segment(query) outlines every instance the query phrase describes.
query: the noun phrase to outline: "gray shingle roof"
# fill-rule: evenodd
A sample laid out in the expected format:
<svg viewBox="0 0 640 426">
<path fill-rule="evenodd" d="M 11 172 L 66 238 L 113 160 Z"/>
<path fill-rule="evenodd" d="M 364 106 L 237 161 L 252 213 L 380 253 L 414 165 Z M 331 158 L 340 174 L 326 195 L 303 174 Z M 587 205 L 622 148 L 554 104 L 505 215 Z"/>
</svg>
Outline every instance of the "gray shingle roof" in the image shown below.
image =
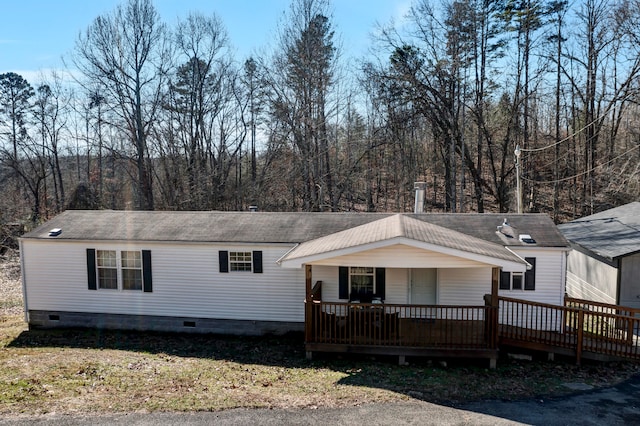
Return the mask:
<svg viewBox="0 0 640 426">
<path fill-rule="evenodd" d="M 560 230 L 570 242 L 574 243 L 602 257 L 612 260 L 616 258 L 640 252 L 640 202 L 633 202 L 628 204 L 569 222 L 558 226 Z"/>
<path fill-rule="evenodd" d="M 393 216 L 393 213 L 312 213 L 290 212 L 281 213 L 263 212 L 198 212 L 88 211 L 77 211 L 69 210 L 59 215 L 22 237 L 30 239 L 133 241 L 273 243 L 300 243 Z M 510 214 L 434 214 L 401 214 L 406 216 L 480 239 L 504 246 L 527 246 L 516 238 L 508 239 L 495 231 L 505 217 L 518 233 L 530 234 L 536 241 L 536 246 L 549 247 L 567 247 L 567 242 L 548 216 L 543 214 L 514 215 Z M 63 231 L 58 237 L 49 237 L 49 229 L 59 228 Z"/>
<path fill-rule="evenodd" d="M 355 247 L 396 238 L 404 238 L 471 253 L 522 263 L 523 260 L 508 250 L 504 246 L 490 242 L 402 214 L 396 214 L 365 224 L 303 243 L 287 254 L 284 259 L 290 260 L 343 249 Z"/>
</svg>

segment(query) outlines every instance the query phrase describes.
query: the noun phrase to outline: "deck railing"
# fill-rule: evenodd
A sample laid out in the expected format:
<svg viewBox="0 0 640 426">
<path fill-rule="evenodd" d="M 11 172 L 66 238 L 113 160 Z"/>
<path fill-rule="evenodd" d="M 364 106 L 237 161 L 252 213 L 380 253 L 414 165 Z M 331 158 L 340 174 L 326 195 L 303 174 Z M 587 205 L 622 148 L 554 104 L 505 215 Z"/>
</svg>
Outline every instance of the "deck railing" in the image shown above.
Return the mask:
<svg viewBox="0 0 640 426">
<path fill-rule="evenodd" d="M 494 333 L 486 320 L 492 318 L 493 308 L 485 306 L 449 306 L 349 303 L 311 302 L 311 321 L 310 334 L 308 343 L 317 343 L 351 345 L 364 345 L 448 349 L 490 349 L 495 347 Z"/>
<path fill-rule="evenodd" d="M 496 350 L 499 344 L 513 345 L 574 355 L 579 364 L 582 357 L 611 356 L 625 358 L 640 359 L 640 317 L 635 317 L 635 309 L 571 299 L 563 306 L 539 303 L 504 297 L 497 297 L 498 305 L 492 307 L 487 296 L 487 306 L 462 306 L 347 303 L 324 302 L 313 300 L 307 302 L 307 343 L 329 345 L 410 348 L 430 350 Z"/>
<path fill-rule="evenodd" d="M 629 315 L 633 309 L 575 299 L 571 299 L 565 306 L 560 306 L 531 302 L 503 297 L 499 297 L 498 332 L 501 340 L 533 346 L 538 345 L 554 348 L 565 348 L 574 352 L 579 362 L 585 351 L 594 354 L 640 359 L 640 341 L 637 334 L 640 329 L 640 318 Z"/>
<path fill-rule="evenodd" d="M 564 300 L 565 307 L 570 307 L 584 309 L 593 312 L 598 312 L 628 316 L 640 316 L 640 309 L 604 303 L 573 298 L 566 296 Z"/>
</svg>

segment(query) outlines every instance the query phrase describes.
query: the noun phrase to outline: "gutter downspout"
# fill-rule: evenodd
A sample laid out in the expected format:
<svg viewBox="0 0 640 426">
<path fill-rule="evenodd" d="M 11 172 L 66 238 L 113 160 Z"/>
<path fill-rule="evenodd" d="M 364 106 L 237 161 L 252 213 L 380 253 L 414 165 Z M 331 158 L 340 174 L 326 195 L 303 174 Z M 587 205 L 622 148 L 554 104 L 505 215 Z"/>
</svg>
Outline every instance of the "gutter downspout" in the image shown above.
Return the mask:
<svg viewBox="0 0 640 426">
<path fill-rule="evenodd" d="M 532 266 L 532 265 L 527 262 L 526 261 L 525 259 L 518 254 L 512 250 L 507 246 L 504 246 L 506 250 L 507 250 L 520 259 L 521 259 L 526 266 L 526 270 L 531 270 Z"/>
<path fill-rule="evenodd" d="M 622 256 L 616 259 L 617 261 L 616 282 L 617 280 L 616 287 L 616 304 L 620 305 L 621 304 L 621 300 L 620 300 L 622 280 L 621 281 L 622 276 L 621 272 L 622 260 Z"/>
<path fill-rule="evenodd" d="M 29 316 L 26 285 L 26 275 L 25 264 L 23 243 L 23 239 L 19 237 L 19 250 L 21 270 L 22 289 L 24 306 L 24 316 L 25 322 L 29 323 Z"/>
<path fill-rule="evenodd" d="M 300 245 L 300 243 L 296 243 L 295 246 L 290 249 L 278 259 L 276 260 L 276 264 L 281 265 L 282 262 L 284 258 L 285 258 L 294 250 Z"/>
</svg>

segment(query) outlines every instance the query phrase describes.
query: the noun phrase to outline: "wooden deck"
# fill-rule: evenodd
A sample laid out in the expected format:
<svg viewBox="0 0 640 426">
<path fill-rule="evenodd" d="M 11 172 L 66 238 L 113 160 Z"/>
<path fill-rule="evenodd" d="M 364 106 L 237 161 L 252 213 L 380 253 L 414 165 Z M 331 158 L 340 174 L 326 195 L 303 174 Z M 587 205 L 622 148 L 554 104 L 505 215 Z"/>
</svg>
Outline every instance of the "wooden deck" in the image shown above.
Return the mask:
<svg viewBox="0 0 640 426">
<path fill-rule="evenodd" d="M 454 356 L 497 358 L 497 349 L 484 319 L 493 308 L 482 306 L 432 306 L 377 304 L 357 304 L 316 302 L 311 305 L 311 323 L 307 330 L 307 351 L 338 352 L 355 352 L 359 353 L 416 356 Z"/>
<path fill-rule="evenodd" d="M 499 301 L 498 328 L 499 346 L 514 346 L 557 353 L 576 357 L 578 364 L 582 358 L 601 360 L 618 359 L 629 359 L 640 360 L 640 316 L 640 310 L 621 306 L 599 303 L 576 299 L 566 298 L 564 306 L 547 305 L 500 297 Z"/>
<path fill-rule="evenodd" d="M 640 318 L 635 316 L 640 313 L 628 308 L 567 299 L 565 306 L 548 305 L 500 297 L 496 306 L 492 306 L 487 297 L 487 306 L 450 306 L 336 303 L 312 301 L 307 307 L 306 347 L 309 355 L 314 351 L 396 355 L 405 356 L 470 357 L 489 358 L 494 366 L 500 347 L 512 346 L 575 356 L 578 364 L 582 358 L 601 359 L 640 359 Z"/>
</svg>

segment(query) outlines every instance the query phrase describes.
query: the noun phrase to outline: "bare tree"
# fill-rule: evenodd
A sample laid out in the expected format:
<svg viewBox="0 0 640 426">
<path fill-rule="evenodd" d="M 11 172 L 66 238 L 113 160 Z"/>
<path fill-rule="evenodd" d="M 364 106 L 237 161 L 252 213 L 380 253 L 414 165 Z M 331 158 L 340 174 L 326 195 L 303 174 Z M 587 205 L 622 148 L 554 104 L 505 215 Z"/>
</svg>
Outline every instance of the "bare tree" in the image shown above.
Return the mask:
<svg viewBox="0 0 640 426">
<path fill-rule="evenodd" d="M 290 138 L 300 157 L 297 164 L 303 184 L 302 202 L 304 210 L 310 211 L 323 209 L 327 198 L 332 209 L 337 207 L 330 204 L 335 199 L 331 167 L 327 121 L 329 96 L 333 81 L 333 68 L 336 57 L 336 49 L 333 43 L 334 34 L 328 14 L 328 2 L 324 0 L 296 0 L 292 5 L 286 26 L 280 29 L 280 50 L 274 59 L 269 77 L 270 99 L 270 110 L 272 118 L 284 124 L 285 138 Z"/>
<path fill-rule="evenodd" d="M 147 140 L 157 115 L 168 63 L 168 55 L 166 30 L 150 0 L 130 0 L 123 6 L 118 6 L 114 12 L 96 18 L 86 31 L 80 35 L 76 43 L 74 62 L 91 84 L 98 87 L 117 107 L 119 122 L 115 124 L 127 134 L 132 148 L 131 157 L 137 169 L 137 208 L 142 209 L 154 209 L 152 163 Z"/>
</svg>

